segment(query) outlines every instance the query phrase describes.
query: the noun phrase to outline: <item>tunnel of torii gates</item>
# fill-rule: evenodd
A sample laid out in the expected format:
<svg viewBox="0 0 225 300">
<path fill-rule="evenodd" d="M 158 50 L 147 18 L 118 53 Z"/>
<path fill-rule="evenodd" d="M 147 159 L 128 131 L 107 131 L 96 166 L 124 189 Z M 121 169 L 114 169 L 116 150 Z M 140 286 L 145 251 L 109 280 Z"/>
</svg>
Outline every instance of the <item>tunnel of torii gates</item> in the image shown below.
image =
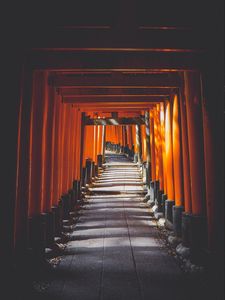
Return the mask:
<svg viewBox="0 0 225 300">
<path fill-rule="evenodd" d="M 90 184 L 104 161 L 105 148 L 112 151 L 122 152 L 141 166 L 148 191 L 145 200 L 153 199 L 166 220 L 165 226 L 173 229 L 175 234 L 182 238 L 183 245 L 190 248 L 193 252 L 193 259 L 201 257 L 208 251 L 216 252 L 219 247 L 218 243 L 217 212 L 214 198 L 216 186 L 215 178 L 214 157 L 212 153 L 212 132 L 208 118 L 206 108 L 202 103 L 202 97 L 201 76 L 200 72 L 183 72 L 180 76 L 182 83 L 179 89 L 172 89 L 168 96 L 147 97 L 143 100 L 118 102 L 105 98 L 101 101 L 93 100 L 89 102 L 79 101 L 77 97 L 64 97 L 63 90 L 50 82 L 48 71 L 34 71 L 30 83 L 30 98 L 22 91 L 19 119 L 17 161 L 17 168 L 16 197 L 13 246 L 15 256 L 25 253 L 28 248 L 39 249 L 51 245 L 54 237 L 61 233 L 62 219 L 68 219 L 70 214 L 79 204 L 82 194 L 82 190 L 86 184 Z M 23 105 L 24 98 L 30 105 Z M 41 234 L 44 229 L 45 235 Z"/>
</svg>

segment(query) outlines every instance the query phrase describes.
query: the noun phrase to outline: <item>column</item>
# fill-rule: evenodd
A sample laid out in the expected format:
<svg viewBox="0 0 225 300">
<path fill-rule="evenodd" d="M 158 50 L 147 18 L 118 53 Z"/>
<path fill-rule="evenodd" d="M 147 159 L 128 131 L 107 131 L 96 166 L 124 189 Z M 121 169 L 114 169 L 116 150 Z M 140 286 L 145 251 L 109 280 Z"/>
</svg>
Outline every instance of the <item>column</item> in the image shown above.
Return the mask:
<svg viewBox="0 0 225 300">
<path fill-rule="evenodd" d="M 188 142 L 188 146 L 190 158 L 190 174 L 191 188 L 192 210 L 192 215 L 190 219 L 190 245 L 192 252 L 192 260 L 199 256 L 201 251 L 200 249 L 206 245 L 207 236 L 206 235 L 206 213 L 205 190 L 204 161 L 204 151 L 202 113 L 202 100 L 201 93 L 200 74 L 197 72 L 184 72 L 184 86 L 186 102 L 187 116 Z"/>
<path fill-rule="evenodd" d="M 137 149 L 138 163 L 141 163 L 142 158 L 141 147 L 141 138 L 140 134 L 141 136 L 140 129 L 140 125 L 136 125 L 136 141 Z"/>
<path fill-rule="evenodd" d="M 172 208 L 175 203 L 174 198 L 174 187 L 173 166 L 173 157 L 172 136 L 172 132 L 171 111 L 171 105 L 169 101 L 168 100 L 166 104 L 165 119 L 165 143 L 166 163 L 166 167 L 167 189 L 167 194 L 168 200 L 165 201 L 165 216 L 166 222 L 165 224 L 168 228 L 173 229 L 172 223 L 173 221 Z"/>
<path fill-rule="evenodd" d="M 173 152 L 173 159 L 174 181 L 174 188 L 175 206 L 173 206 L 173 230 L 177 236 L 181 236 L 181 225 L 182 213 L 184 209 L 184 203 L 183 180 L 182 157 L 181 147 L 182 143 L 181 129 L 179 104 L 178 96 L 175 94 L 173 97 L 173 107 L 172 130 Z"/>
</svg>

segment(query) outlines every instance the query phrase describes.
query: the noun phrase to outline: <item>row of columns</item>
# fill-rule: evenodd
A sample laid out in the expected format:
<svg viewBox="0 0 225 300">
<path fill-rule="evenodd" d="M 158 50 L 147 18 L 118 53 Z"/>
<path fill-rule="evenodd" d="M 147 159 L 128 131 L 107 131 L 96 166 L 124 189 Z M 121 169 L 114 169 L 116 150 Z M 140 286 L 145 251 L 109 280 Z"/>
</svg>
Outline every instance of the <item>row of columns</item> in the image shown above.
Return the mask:
<svg viewBox="0 0 225 300">
<path fill-rule="evenodd" d="M 152 189 L 146 199 L 153 198 L 155 214 L 159 217 L 164 215 L 166 220 L 166 227 L 174 230 L 175 235 L 182 238 L 183 245 L 191 248 L 191 256 L 193 261 L 204 256 L 207 251 L 213 249 L 213 234 L 217 234 L 212 228 L 212 218 L 215 222 L 215 213 L 211 208 L 213 195 L 205 192 L 215 190 L 212 186 L 216 182 L 210 182 L 212 165 L 212 153 L 209 154 L 209 148 L 210 132 L 206 131 L 207 126 L 206 119 L 204 119 L 206 113 L 203 103 L 201 84 L 201 77 L 199 72 L 185 72 L 183 76 L 183 88 L 171 95 L 170 100 L 163 103 L 156 104 L 146 115 L 149 120 L 150 130 L 150 149 L 147 153 L 151 159 L 151 178 L 150 189 Z M 146 138 L 148 130 L 148 125 L 146 122 Z"/>
<path fill-rule="evenodd" d="M 14 247 L 15 259 L 17 262 L 18 257 L 28 257 L 31 253 L 33 261 L 33 254 L 37 259 L 44 258 L 44 252 L 46 247 L 56 248 L 55 238 L 58 237 L 61 241 L 66 240 L 66 234 L 65 219 L 69 225 L 71 223 L 78 211 L 81 194 L 80 176 L 82 151 L 82 114 L 77 108 L 70 104 L 64 104 L 61 97 L 53 87 L 48 85 L 48 72 L 44 71 L 35 71 L 24 77 L 24 89 L 21 93 L 20 118 L 19 125 L 17 161 L 16 198 L 15 211 L 14 234 Z M 29 77 L 32 81 L 25 82 Z"/>
<path fill-rule="evenodd" d="M 215 217 L 218 213 L 215 205 L 216 199 L 214 199 L 216 192 L 215 168 L 212 162 L 217 163 L 214 155 L 216 151 L 212 145 L 214 130 L 214 125 L 209 118 L 210 113 L 205 103 L 208 99 L 203 99 L 203 93 L 204 77 L 198 72 L 185 72 L 181 74 L 183 86 L 170 95 L 170 99 L 166 102 L 153 105 L 151 109 L 144 111 L 145 117 L 145 125 L 138 125 L 126 126 L 125 133 L 128 141 L 132 140 L 136 161 L 144 164 L 148 174 L 146 182 L 149 192 L 145 199 L 153 201 L 155 214 L 159 217 L 164 216 L 166 220 L 166 227 L 173 230 L 176 236 L 182 239 L 183 246 L 190 248 L 192 261 L 200 259 L 206 260 L 206 251 L 214 251 L 216 243 L 214 235 L 218 235 L 218 222 Z M 124 139 L 119 139 L 115 132 L 122 129 L 122 126 L 110 126 L 106 140 L 116 143 L 124 144 Z"/>
<path fill-rule="evenodd" d="M 48 73 L 44 71 L 36 71 L 32 73 L 28 70 L 23 74 L 24 88 L 21 92 L 19 117 L 17 162 L 16 195 L 14 233 L 13 239 L 14 249 L 21 250 L 28 242 L 29 220 L 40 214 L 50 214 L 54 211 L 54 207 L 63 207 L 64 213 L 69 202 L 72 203 L 71 209 L 80 196 L 82 170 L 87 167 L 87 159 L 91 160 L 94 165 L 98 165 L 100 155 L 104 156 L 105 142 L 109 141 L 130 150 L 140 164 L 145 162 L 147 171 L 146 182 L 149 189 L 153 188 L 153 200 L 157 199 L 157 204 L 166 218 L 167 225 L 172 227 L 178 236 L 182 235 L 183 243 L 188 246 L 203 248 L 207 247 L 213 251 L 218 245 L 218 239 L 213 238 L 218 231 L 218 223 L 216 219 L 218 212 L 215 204 L 216 184 L 215 179 L 216 173 L 213 161 L 217 164 L 214 154 L 216 150 L 212 144 L 216 117 L 212 118 L 209 110 L 206 104 L 208 99 L 201 100 L 203 96 L 201 88 L 205 83 L 198 72 L 183 72 L 183 87 L 171 94 L 170 101 L 153 105 L 151 109 L 144 111 L 145 117 L 145 125 L 108 126 L 84 126 L 85 115 L 70 104 L 64 104 L 54 88 L 48 85 Z M 208 236 L 204 235 L 208 227 Z M 75 191 L 76 197 L 72 197 Z"/>
</svg>

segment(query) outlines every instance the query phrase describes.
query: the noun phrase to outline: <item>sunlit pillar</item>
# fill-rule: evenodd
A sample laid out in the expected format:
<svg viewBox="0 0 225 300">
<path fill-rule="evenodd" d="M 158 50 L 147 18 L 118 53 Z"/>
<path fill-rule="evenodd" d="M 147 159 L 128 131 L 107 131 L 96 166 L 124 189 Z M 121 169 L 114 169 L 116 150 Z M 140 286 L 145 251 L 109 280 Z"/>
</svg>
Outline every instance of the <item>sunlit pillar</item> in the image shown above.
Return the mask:
<svg viewBox="0 0 225 300">
<path fill-rule="evenodd" d="M 165 147 L 165 116 L 164 107 L 164 103 L 160 103 L 160 134 L 161 138 L 162 158 L 162 162 L 163 180 L 163 189 L 165 195 L 167 190 L 166 185 L 166 164 Z"/>
<path fill-rule="evenodd" d="M 150 138 L 151 154 L 151 179 L 152 181 L 156 180 L 155 165 L 155 144 L 154 127 L 154 114 L 152 109 L 150 112 Z"/>
<path fill-rule="evenodd" d="M 82 113 L 78 110 L 76 108 L 76 137 L 75 148 L 76 154 L 75 167 L 76 165 L 75 179 L 79 181 L 81 180 L 81 171 L 82 167 L 81 160 L 82 147 L 83 143 L 82 128 Z"/>
<path fill-rule="evenodd" d="M 173 158 L 174 180 L 175 203 L 175 205 L 173 208 L 173 228 L 175 233 L 179 236 L 181 235 L 181 223 L 182 213 L 184 209 L 184 200 L 183 181 L 182 156 L 181 147 L 181 143 L 182 139 L 181 132 L 180 113 L 178 96 L 174 94 L 173 99 L 173 109 L 172 130 L 173 152 Z"/>
<path fill-rule="evenodd" d="M 106 136 L 106 126 L 103 125 L 102 128 L 102 149 L 103 161 L 104 163 L 105 155 L 105 150 Z"/>
<path fill-rule="evenodd" d="M 162 144 L 162 135 L 161 131 L 160 114 L 160 104 L 158 104 L 156 105 L 155 114 L 156 130 L 157 136 L 157 153 L 158 171 L 159 188 L 162 192 L 164 185 L 163 168 L 163 161 Z"/>
<path fill-rule="evenodd" d="M 166 226 L 172 229 L 172 220 L 173 222 L 172 208 L 175 203 L 174 198 L 174 187 L 173 166 L 173 157 L 172 136 L 172 132 L 171 111 L 171 105 L 169 101 L 168 100 L 166 104 L 165 119 L 165 142 L 166 162 L 166 171 L 167 177 L 166 175 L 167 181 L 167 192 L 168 200 L 165 201 L 165 210 Z"/>
<path fill-rule="evenodd" d="M 166 103 L 165 122 L 165 143 L 166 161 L 167 187 L 167 191 L 168 199 L 173 200 L 174 200 L 174 190 L 173 171 L 173 162 L 172 143 L 172 137 L 171 118 L 171 107 L 170 102 L 168 102 Z"/>
<path fill-rule="evenodd" d="M 150 126 L 149 121 L 150 117 L 149 112 L 147 109 L 145 112 L 145 122 L 146 138 L 146 165 L 147 173 L 146 171 L 147 177 L 146 179 L 148 184 L 150 183 L 151 173 L 150 173 L 151 171 L 150 166 L 151 160 L 150 143 Z"/>
<path fill-rule="evenodd" d="M 141 147 L 141 138 L 140 125 L 136 125 L 136 139 L 137 151 L 138 159 L 138 163 L 141 163 L 142 158 Z"/>
</svg>

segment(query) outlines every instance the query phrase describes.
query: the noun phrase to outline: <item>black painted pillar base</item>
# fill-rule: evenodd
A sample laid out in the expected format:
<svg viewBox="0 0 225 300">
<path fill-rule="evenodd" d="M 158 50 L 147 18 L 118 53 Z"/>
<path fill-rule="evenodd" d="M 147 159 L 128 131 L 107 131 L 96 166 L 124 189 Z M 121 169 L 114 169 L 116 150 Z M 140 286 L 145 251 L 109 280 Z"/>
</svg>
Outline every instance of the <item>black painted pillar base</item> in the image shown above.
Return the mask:
<svg viewBox="0 0 225 300">
<path fill-rule="evenodd" d="M 85 180 L 85 185 L 87 185 L 91 184 L 92 180 L 92 160 L 90 159 L 86 159 L 86 165 Z"/>
<path fill-rule="evenodd" d="M 54 229 L 54 213 L 52 212 L 47 212 L 46 221 L 46 242 L 48 247 L 51 247 L 54 243 L 54 238 L 55 234 Z"/>
<path fill-rule="evenodd" d="M 167 194 L 163 194 L 162 197 L 162 209 L 163 215 L 165 218 L 165 202 L 167 199 Z"/>
<path fill-rule="evenodd" d="M 190 218 L 190 224 L 189 222 L 190 228 L 190 258 L 192 263 L 203 264 L 205 264 L 207 243 L 207 221 L 205 216 L 195 215 L 191 215 Z"/>
<path fill-rule="evenodd" d="M 94 165 L 95 174 L 95 178 L 98 177 L 99 170 L 98 165 Z"/>
<path fill-rule="evenodd" d="M 173 206 L 175 205 L 175 201 L 173 200 L 169 200 L 169 199 L 165 201 L 165 227 L 168 229 L 173 230 Z"/>
<path fill-rule="evenodd" d="M 154 202 L 154 181 L 151 181 L 150 184 L 150 201 L 153 202 Z"/>
<path fill-rule="evenodd" d="M 103 155 L 99 154 L 97 156 L 97 161 L 98 167 L 102 167 L 103 161 Z"/>
<path fill-rule="evenodd" d="M 173 230 L 175 234 L 177 237 L 181 237 L 182 233 L 182 212 L 184 211 L 184 207 L 182 206 L 178 206 L 174 205 L 173 208 Z"/>
<path fill-rule="evenodd" d="M 134 163 L 138 163 L 138 154 L 136 152 L 134 155 Z"/>
<path fill-rule="evenodd" d="M 154 183 L 154 198 L 155 204 L 157 202 L 157 198 L 160 184 L 159 185 L 159 180 L 155 180 Z"/>
<path fill-rule="evenodd" d="M 198 215 L 194 215 L 189 213 L 182 212 L 182 245 L 188 248 L 190 248 L 190 259 L 192 263 L 206 265 L 207 263 L 207 256 L 208 258 L 207 251 L 207 220 L 205 216 Z"/>
<path fill-rule="evenodd" d="M 92 161 L 91 175 L 91 183 L 95 177 L 95 163 L 96 162 Z"/>
<path fill-rule="evenodd" d="M 191 214 L 186 212 L 183 212 L 182 215 L 182 235 L 181 233 L 182 239 L 182 244 L 186 247 L 190 247 L 190 231 L 189 233 L 190 227 L 190 218 Z"/>
<path fill-rule="evenodd" d="M 156 219 L 159 219 L 163 217 L 162 202 L 162 196 L 163 192 L 162 190 L 158 190 L 157 195 L 157 197 L 155 201 L 155 205 L 153 207 L 154 215 Z"/>
</svg>

